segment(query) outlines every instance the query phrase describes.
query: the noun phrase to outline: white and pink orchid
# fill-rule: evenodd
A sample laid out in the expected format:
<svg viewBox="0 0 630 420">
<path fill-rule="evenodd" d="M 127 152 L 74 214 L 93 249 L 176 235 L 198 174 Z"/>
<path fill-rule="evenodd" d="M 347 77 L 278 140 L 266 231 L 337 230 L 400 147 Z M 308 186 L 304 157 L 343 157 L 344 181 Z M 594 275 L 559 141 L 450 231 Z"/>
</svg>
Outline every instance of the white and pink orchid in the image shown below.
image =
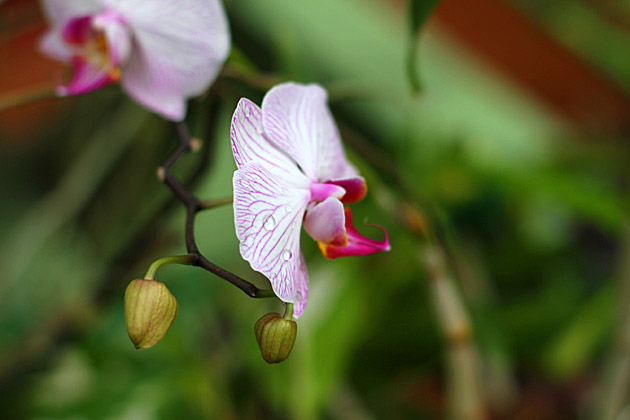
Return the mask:
<svg viewBox="0 0 630 420">
<path fill-rule="evenodd" d="M 233 177 L 235 226 L 242 257 L 249 262 L 252 268 L 270 279 L 273 290 L 280 299 L 294 304 L 294 317 L 303 314 L 308 294 L 308 275 L 300 244 L 301 226 L 317 242 L 324 256 L 331 259 L 343 256 L 365 255 L 390 249 L 387 233 L 383 242 L 362 237 L 353 226 L 350 209 L 343 205 L 361 200 L 367 192 L 365 181 L 346 159 L 338 131 L 327 105 L 327 94 L 321 86 L 286 83 L 272 88 L 264 97 L 261 108 L 246 98 L 241 99 L 234 114 L 231 129 L 232 150 L 238 168 Z"/>
<path fill-rule="evenodd" d="M 227 56 L 230 48 L 230 38 L 227 20 L 221 3 L 216 0 L 42 0 L 45 13 L 52 27 L 42 40 L 41 49 L 51 57 L 71 64 L 73 72 L 70 82 L 57 88 L 60 95 L 75 95 L 90 92 L 112 83 L 120 81 L 124 90 L 136 101 L 147 108 L 175 121 L 182 120 L 186 112 L 186 99 L 203 93 L 214 80 Z"/>
</svg>

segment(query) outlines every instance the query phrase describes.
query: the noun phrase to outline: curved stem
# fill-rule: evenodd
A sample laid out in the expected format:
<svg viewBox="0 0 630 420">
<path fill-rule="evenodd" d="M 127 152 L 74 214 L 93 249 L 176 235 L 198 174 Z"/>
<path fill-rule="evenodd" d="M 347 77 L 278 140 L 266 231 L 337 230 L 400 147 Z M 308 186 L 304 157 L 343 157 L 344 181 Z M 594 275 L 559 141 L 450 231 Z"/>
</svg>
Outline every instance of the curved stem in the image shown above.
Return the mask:
<svg viewBox="0 0 630 420">
<path fill-rule="evenodd" d="M 193 265 L 196 259 L 196 255 L 188 254 L 186 255 L 174 256 L 166 257 L 159 259 L 153 262 L 149 267 L 143 279 L 154 280 L 155 275 L 158 269 L 164 265 L 170 264 Z"/>
<path fill-rule="evenodd" d="M 283 316 L 284 319 L 287 320 L 291 321 L 292 320 L 293 312 L 293 303 L 286 303 L 286 307 L 285 312 Z"/>
<path fill-rule="evenodd" d="M 203 202 L 186 189 L 184 185 L 174 176 L 170 173 L 170 169 L 181 156 L 194 148 L 194 141 L 191 137 L 188 128 L 184 122 L 177 122 L 176 129 L 179 141 L 175 149 L 167 158 L 163 164 L 158 170 L 158 176 L 162 181 L 184 205 L 187 211 L 185 230 L 185 241 L 188 254 L 187 257 L 192 259 L 187 264 L 198 266 L 226 280 L 240 289 L 250 297 L 255 298 L 275 297 L 274 291 L 260 289 L 250 282 L 233 273 L 218 266 L 202 255 L 196 244 L 194 228 L 196 215 L 199 211 L 232 202 L 231 197 L 213 201 Z M 155 274 L 151 270 L 152 265 L 146 275 Z M 219 112 L 213 112 L 213 118 L 217 117 Z M 159 264 L 155 269 L 159 268 Z"/>
<path fill-rule="evenodd" d="M 225 205 L 232 204 L 233 202 L 233 198 L 234 197 L 230 196 L 229 197 L 225 197 L 213 200 L 209 200 L 203 201 L 199 204 L 201 204 L 201 210 L 204 210 L 211 209 Z"/>
</svg>

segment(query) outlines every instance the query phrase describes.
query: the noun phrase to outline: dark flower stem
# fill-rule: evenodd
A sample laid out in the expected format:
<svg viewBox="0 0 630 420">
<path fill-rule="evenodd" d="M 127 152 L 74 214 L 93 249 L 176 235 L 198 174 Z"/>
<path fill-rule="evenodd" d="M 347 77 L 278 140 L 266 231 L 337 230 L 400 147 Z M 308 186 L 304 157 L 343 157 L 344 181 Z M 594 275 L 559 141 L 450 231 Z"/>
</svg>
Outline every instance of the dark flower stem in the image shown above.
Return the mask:
<svg viewBox="0 0 630 420">
<path fill-rule="evenodd" d="M 187 211 L 185 230 L 185 242 L 188 255 L 193 257 L 192 265 L 200 267 L 226 280 L 240 289 L 250 297 L 255 298 L 276 297 L 272 290 L 258 288 L 253 284 L 237 275 L 220 267 L 209 260 L 201 254 L 196 243 L 194 230 L 196 214 L 200 211 L 209 208 L 206 203 L 201 201 L 184 187 L 175 176 L 170 173 L 170 169 L 181 156 L 191 150 L 192 140 L 188 128 L 184 122 L 177 122 L 176 129 L 178 140 L 178 145 L 158 170 L 158 176 L 162 181 L 184 205 Z M 218 114 L 215 110 L 214 115 Z"/>
</svg>

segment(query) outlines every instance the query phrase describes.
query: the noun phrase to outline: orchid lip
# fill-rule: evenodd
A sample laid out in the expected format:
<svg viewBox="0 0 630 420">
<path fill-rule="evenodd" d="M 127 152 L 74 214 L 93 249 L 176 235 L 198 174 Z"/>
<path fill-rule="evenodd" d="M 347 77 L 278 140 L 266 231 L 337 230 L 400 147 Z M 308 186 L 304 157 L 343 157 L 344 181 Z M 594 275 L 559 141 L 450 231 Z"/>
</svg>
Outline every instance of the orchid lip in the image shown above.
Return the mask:
<svg viewBox="0 0 630 420">
<path fill-rule="evenodd" d="M 343 246 L 347 244 L 348 240 L 345 224 L 345 215 L 342 203 L 336 197 L 328 197 L 325 201 L 315 204 L 311 203 L 308 207 L 306 213 L 303 226 L 307 233 L 316 241 L 334 245 Z"/>
<path fill-rule="evenodd" d="M 68 20 L 62 30 L 62 37 L 65 43 L 71 48 L 73 55 L 70 63 L 72 68 L 72 76 L 67 84 L 60 85 L 57 89 L 57 93 L 62 96 L 85 94 L 119 81 L 122 75 L 121 66 L 127 55 L 126 42 L 112 44 L 111 33 L 111 28 L 107 31 L 106 27 L 108 22 L 115 24 L 119 34 L 126 36 L 126 28 L 122 24 L 121 18 L 114 12 L 107 10 L 101 13 L 93 15 L 81 16 Z"/>
<path fill-rule="evenodd" d="M 116 68 L 108 69 L 96 66 L 91 63 L 80 56 L 75 56 L 72 61 L 73 75 L 71 81 L 66 85 L 62 85 L 57 88 L 57 92 L 62 96 L 71 95 L 78 95 L 88 93 L 115 82 L 120 78 L 120 73 Z"/>
<path fill-rule="evenodd" d="M 354 226 L 352 219 L 352 214 L 350 208 L 346 207 L 345 212 L 346 222 L 345 227 L 348 240 L 346 245 L 340 246 L 320 241 L 318 241 L 318 246 L 325 258 L 332 259 L 347 256 L 352 256 L 367 255 L 390 250 L 389 236 L 386 230 L 382 227 L 378 225 L 370 225 L 377 227 L 383 231 L 386 238 L 382 241 L 377 241 L 366 237 L 360 234 Z"/>
</svg>

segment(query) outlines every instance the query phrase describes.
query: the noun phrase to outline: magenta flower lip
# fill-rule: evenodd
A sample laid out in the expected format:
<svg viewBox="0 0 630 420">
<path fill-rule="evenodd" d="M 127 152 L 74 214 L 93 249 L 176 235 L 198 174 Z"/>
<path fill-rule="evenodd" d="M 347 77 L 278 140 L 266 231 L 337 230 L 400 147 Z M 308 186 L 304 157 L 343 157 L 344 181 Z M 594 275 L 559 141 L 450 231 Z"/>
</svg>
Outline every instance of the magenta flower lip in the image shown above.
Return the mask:
<svg viewBox="0 0 630 420">
<path fill-rule="evenodd" d="M 384 241 L 375 241 L 360 235 L 352 224 L 351 211 L 343 205 L 360 201 L 367 192 L 366 182 L 346 159 L 338 131 L 327 105 L 327 94 L 321 86 L 286 83 L 274 87 L 265 95 L 261 107 L 244 98 L 240 100 L 232 120 L 231 133 L 232 148 L 237 167 L 233 180 L 235 225 L 242 257 L 249 262 L 252 268 L 268 277 L 277 296 L 284 301 L 294 303 L 294 316 L 299 317 L 304 311 L 308 294 L 308 276 L 300 244 L 301 226 L 317 242 L 325 257 L 333 259 L 341 256 L 364 255 L 389 250 L 387 233 Z"/>
<path fill-rule="evenodd" d="M 389 238 L 387 232 L 382 226 L 376 225 L 372 225 L 382 230 L 386 238 L 382 241 L 373 240 L 363 236 L 358 232 L 354 226 L 352 219 L 352 214 L 350 208 L 345 207 L 345 226 L 347 234 L 347 240 L 346 244 L 342 246 L 332 243 L 327 243 L 318 241 L 318 246 L 323 255 L 329 259 L 334 259 L 346 256 L 354 256 L 367 255 L 390 250 Z"/>
<path fill-rule="evenodd" d="M 227 18 L 219 0 L 184 0 L 177 2 L 163 0 L 42 0 L 45 13 L 51 27 L 42 40 L 41 48 L 44 53 L 53 58 L 68 63 L 73 70 L 69 82 L 58 87 L 59 95 L 75 95 L 87 93 L 116 82 L 120 82 L 124 91 L 138 103 L 170 120 L 179 121 L 184 118 L 186 111 L 186 100 L 204 92 L 216 78 L 229 52 L 230 46 L 230 37 Z"/>
</svg>

